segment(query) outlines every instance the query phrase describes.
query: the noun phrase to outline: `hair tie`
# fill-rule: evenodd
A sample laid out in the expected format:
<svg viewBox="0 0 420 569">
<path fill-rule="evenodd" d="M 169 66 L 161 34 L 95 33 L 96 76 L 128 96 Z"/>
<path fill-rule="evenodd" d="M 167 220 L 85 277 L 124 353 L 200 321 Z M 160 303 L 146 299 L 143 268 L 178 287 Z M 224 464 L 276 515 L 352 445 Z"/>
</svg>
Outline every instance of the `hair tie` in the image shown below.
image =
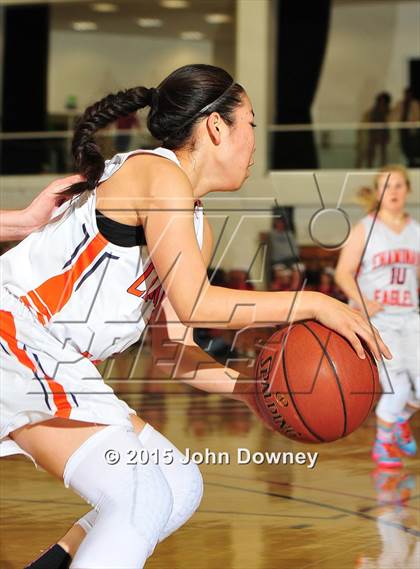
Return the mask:
<svg viewBox="0 0 420 569">
<path fill-rule="evenodd" d="M 148 103 L 150 107 L 156 107 L 156 106 L 158 102 L 159 94 L 159 90 L 156 88 L 152 87 L 148 89 L 148 94 L 147 92 L 148 98 Z"/>
</svg>

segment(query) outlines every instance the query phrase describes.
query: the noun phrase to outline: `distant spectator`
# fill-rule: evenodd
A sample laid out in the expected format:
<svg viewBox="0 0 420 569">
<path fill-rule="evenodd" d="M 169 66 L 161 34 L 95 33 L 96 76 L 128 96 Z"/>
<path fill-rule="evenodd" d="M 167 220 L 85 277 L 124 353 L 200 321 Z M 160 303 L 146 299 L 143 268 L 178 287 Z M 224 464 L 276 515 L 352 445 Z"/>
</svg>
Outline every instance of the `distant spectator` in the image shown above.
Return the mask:
<svg viewBox="0 0 420 569">
<path fill-rule="evenodd" d="M 383 129 L 371 129 L 369 132 L 367 154 L 367 165 L 369 168 L 373 166 L 378 148 L 379 150 L 380 162 L 379 166 L 383 166 L 387 161 L 387 148 L 390 138 L 389 128 L 385 128 Z M 383 92 L 377 95 L 374 106 L 369 112 L 369 122 L 374 123 L 384 123 L 388 122 L 390 113 L 391 96 L 387 92 Z"/>
<path fill-rule="evenodd" d="M 335 273 L 335 269 L 331 266 L 327 266 L 321 270 L 319 276 L 319 284 L 317 289 L 318 291 L 333 297 L 346 303 L 346 297 L 336 283 L 334 277 Z"/>
<path fill-rule="evenodd" d="M 360 168 L 366 165 L 369 169 L 373 166 L 379 149 L 379 165 L 384 165 L 387 161 L 387 149 L 390 139 L 389 128 L 373 128 L 368 130 L 362 129 L 358 132 L 357 146 L 356 167 Z M 391 96 L 386 92 L 381 92 L 376 97 L 373 107 L 364 113 L 362 117 L 362 123 L 385 123 L 389 121 L 390 113 Z"/>
<path fill-rule="evenodd" d="M 272 266 L 273 273 L 273 277 L 270 284 L 270 290 L 275 291 L 287 291 L 291 290 L 292 270 L 283 264 L 276 264 Z"/>
<path fill-rule="evenodd" d="M 269 235 L 270 259 L 271 268 L 272 267 L 277 264 L 283 264 L 290 267 L 298 261 L 298 248 L 294 234 L 288 227 L 283 217 L 273 217 L 272 228 Z"/>
<path fill-rule="evenodd" d="M 404 91 L 403 98 L 397 102 L 391 113 L 391 120 L 397 122 L 416 122 L 420 121 L 420 101 L 414 97 L 411 90 L 408 86 Z M 420 167 L 420 128 L 399 129 L 400 143 L 401 150 L 406 159 L 407 166 L 412 167 Z"/>
</svg>

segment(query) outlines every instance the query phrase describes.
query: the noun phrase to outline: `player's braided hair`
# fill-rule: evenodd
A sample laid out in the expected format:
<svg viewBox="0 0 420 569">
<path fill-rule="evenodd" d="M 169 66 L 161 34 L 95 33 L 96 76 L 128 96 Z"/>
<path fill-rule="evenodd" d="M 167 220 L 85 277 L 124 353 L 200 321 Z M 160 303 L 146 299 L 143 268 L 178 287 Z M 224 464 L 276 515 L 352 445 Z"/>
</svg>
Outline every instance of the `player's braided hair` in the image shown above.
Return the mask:
<svg viewBox="0 0 420 569">
<path fill-rule="evenodd" d="M 230 127 L 233 123 L 233 113 L 236 107 L 241 104 L 244 90 L 239 84 L 235 83 L 229 73 L 218 67 L 196 63 L 179 68 L 162 81 L 158 88 L 137 87 L 111 94 L 87 108 L 76 126 L 72 144 L 72 151 L 77 171 L 87 180 L 73 185 L 65 192 L 70 196 L 76 195 L 85 190 L 93 190 L 104 172 L 105 162 L 99 146 L 95 140 L 95 134 L 118 119 L 150 105 L 150 111 L 147 118 L 147 126 L 153 137 L 162 142 L 162 146 L 172 150 L 176 150 L 188 144 L 194 145 L 192 137 L 194 128 L 198 121 L 216 111 Z"/>
<path fill-rule="evenodd" d="M 72 152 L 76 168 L 87 180 L 76 184 L 71 187 L 71 193 L 76 194 L 86 189 L 94 189 L 103 173 L 105 164 L 100 148 L 94 137 L 95 133 L 120 118 L 128 115 L 150 104 L 152 91 L 144 87 L 137 87 L 106 96 L 86 109 L 76 126 L 72 142 Z"/>
</svg>

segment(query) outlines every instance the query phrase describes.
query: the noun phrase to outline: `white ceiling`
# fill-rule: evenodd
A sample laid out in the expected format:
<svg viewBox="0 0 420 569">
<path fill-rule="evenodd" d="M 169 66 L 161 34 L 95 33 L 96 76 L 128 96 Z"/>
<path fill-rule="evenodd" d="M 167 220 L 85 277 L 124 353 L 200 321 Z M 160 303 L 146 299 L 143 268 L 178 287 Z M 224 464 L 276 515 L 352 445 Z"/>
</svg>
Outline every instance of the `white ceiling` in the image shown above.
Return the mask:
<svg viewBox="0 0 420 569">
<path fill-rule="evenodd" d="M 72 30 L 72 21 L 94 21 L 98 27 L 98 32 L 122 34 L 146 35 L 156 37 L 177 37 L 182 31 L 195 31 L 202 32 L 207 39 L 229 42 L 234 41 L 235 25 L 235 0 L 189 0 L 190 6 L 185 9 L 169 9 L 161 7 L 158 0 L 97 0 L 118 5 L 118 11 L 114 13 L 100 13 L 92 10 L 92 0 L 80 0 L 71 2 L 59 0 L 50 0 L 51 8 L 51 30 Z M 222 24 L 209 24 L 204 20 L 204 16 L 209 13 L 221 13 L 231 15 L 231 22 Z M 163 26 L 159 28 L 148 29 L 139 27 L 135 21 L 139 18 L 158 18 L 163 20 Z M 0 4 L 39 4 L 40 0 L 0 0 Z"/>
<path fill-rule="evenodd" d="M 197 31 L 203 33 L 208 40 L 233 44 L 235 31 L 235 10 L 236 0 L 189 0 L 191 6 L 186 9 L 169 9 L 161 7 L 158 0 L 98 0 L 112 3 L 118 5 L 118 11 L 114 13 L 99 13 L 92 10 L 92 0 L 78 0 L 70 2 L 66 0 L 48 0 L 51 7 L 51 30 L 71 30 L 73 21 L 93 21 L 98 25 L 98 32 L 122 34 L 145 35 L 155 37 L 178 37 L 182 31 Z M 223 13 L 231 16 L 231 23 L 213 25 L 207 23 L 204 19 L 204 15 L 209 13 Z M 158 18 L 163 20 L 163 26 L 159 28 L 148 29 L 139 27 L 135 21 L 139 18 Z M 398 3 L 398 0 L 332 0 L 336 4 L 386 2 Z M 41 0 L 0 0 L 0 5 L 39 4 Z M 260 0 L 247 0 L 257 2 Z"/>
</svg>

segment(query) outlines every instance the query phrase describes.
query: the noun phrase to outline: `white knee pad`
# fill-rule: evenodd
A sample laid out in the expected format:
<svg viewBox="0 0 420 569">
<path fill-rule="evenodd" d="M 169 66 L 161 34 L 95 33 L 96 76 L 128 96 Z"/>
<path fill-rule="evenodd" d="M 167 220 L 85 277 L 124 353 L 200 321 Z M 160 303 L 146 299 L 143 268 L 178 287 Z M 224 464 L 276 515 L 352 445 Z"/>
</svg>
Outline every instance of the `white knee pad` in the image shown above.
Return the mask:
<svg viewBox="0 0 420 569">
<path fill-rule="evenodd" d="M 187 522 L 195 512 L 200 505 L 203 494 L 203 481 L 201 473 L 197 465 L 193 463 L 190 463 L 182 466 L 181 474 L 183 475 L 182 484 L 178 485 L 171 484 L 173 481 L 170 476 L 166 472 L 166 477 L 174 495 L 174 506 L 171 514 L 165 527 L 161 533 L 158 541 L 162 541 Z"/>
<path fill-rule="evenodd" d="M 165 464 L 165 461 L 161 460 L 159 466 L 172 492 L 173 502 L 172 511 L 166 524 L 159 537 L 160 542 L 184 524 L 194 513 L 200 504 L 203 493 L 203 481 L 201 473 L 197 465 L 193 463 L 183 464 L 185 457 L 169 440 L 153 428 L 150 424 L 146 425 L 138 436 L 140 442 L 150 453 L 158 448 L 160 457 L 164 457 L 163 453 L 168 449 L 173 460 L 172 464 Z M 96 510 L 91 510 L 77 522 L 88 533 L 95 523 L 97 515 Z"/>
<path fill-rule="evenodd" d="M 139 569 L 153 550 L 163 529 L 166 525 L 172 510 L 173 500 L 171 491 L 159 468 L 154 463 L 140 464 L 139 454 L 143 448 L 134 432 L 119 426 L 109 426 L 98 432 L 87 440 L 70 458 L 65 466 L 64 479 L 65 485 L 73 489 L 96 509 L 97 515 L 94 526 L 82 543 L 71 565 L 72 569 L 103 569 L 119 567 L 130 569 Z"/>
<path fill-rule="evenodd" d="M 157 431 L 148 423 L 143 429 L 139 435 L 139 439 L 142 444 L 151 451 L 158 448 L 162 455 L 167 450 L 174 459 L 169 465 L 162 461 L 160 467 L 171 489 L 174 501 L 172 511 L 167 523 L 160 536 L 159 541 L 163 540 L 187 522 L 197 509 L 201 501 L 203 493 L 203 481 L 201 473 L 197 465 L 193 462 L 185 463 L 185 455 L 180 452 L 167 438 Z"/>
</svg>

